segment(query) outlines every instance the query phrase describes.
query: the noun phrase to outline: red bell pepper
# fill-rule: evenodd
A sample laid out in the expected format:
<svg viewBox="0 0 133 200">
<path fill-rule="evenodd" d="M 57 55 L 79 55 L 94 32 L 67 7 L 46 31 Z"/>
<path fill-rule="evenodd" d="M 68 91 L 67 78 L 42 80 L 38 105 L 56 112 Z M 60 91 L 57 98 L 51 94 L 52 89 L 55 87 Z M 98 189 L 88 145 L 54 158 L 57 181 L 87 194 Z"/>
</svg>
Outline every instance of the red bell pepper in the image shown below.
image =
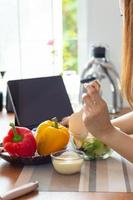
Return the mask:
<svg viewBox="0 0 133 200">
<path fill-rule="evenodd" d="M 3 146 L 6 151 L 11 155 L 13 156 L 26 157 L 30 157 L 34 155 L 36 150 L 36 142 L 34 137 L 32 133 L 28 128 L 22 127 L 14 127 L 16 126 L 12 123 L 9 125 L 12 127 L 9 131 L 7 136 L 3 138 Z"/>
</svg>

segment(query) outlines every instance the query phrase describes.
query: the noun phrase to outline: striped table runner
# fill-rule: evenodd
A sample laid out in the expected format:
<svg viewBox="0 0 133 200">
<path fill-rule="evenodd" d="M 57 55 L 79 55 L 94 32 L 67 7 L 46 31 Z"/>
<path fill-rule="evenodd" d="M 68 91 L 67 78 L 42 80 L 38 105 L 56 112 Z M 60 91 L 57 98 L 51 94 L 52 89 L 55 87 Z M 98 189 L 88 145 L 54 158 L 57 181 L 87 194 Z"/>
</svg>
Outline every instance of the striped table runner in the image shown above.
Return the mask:
<svg viewBox="0 0 133 200">
<path fill-rule="evenodd" d="M 115 152 L 113 152 L 111 157 L 105 160 L 93 161 L 85 161 L 82 167 L 81 173 L 72 175 L 62 175 L 57 173 L 54 169 L 51 163 L 49 164 L 42 165 L 38 166 L 25 166 L 22 171 L 15 185 L 15 187 L 28 182 L 38 180 L 39 182 L 39 190 L 42 191 L 62 191 L 66 192 L 77 191 L 102 192 L 133 192 L 133 164 L 129 162 L 123 158 L 118 154 Z"/>
</svg>

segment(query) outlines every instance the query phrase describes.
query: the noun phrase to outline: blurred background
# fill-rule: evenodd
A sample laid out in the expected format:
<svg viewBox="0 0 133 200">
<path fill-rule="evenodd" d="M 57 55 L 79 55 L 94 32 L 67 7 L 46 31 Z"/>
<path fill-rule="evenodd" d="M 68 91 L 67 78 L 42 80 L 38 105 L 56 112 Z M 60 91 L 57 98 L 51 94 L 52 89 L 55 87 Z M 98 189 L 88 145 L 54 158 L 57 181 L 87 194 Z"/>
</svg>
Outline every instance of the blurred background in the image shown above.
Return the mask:
<svg viewBox="0 0 133 200">
<path fill-rule="evenodd" d="M 118 74 L 120 74 L 121 58 L 122 21 L 120 14 L 118 1 L 114 0 L 109 1 L 105 0 L 25 0 L 0 0 L 0 73 L 4 72 L 4 76 L 1 76 L 1 82 L 0 87 L 5 97 L 6 91 L 6 81 L 14 79 L 29 78 L 62 74 L 69 94 L 72 101 L 74 102 L 78 101 L 80 82 L 81 75 L 86 65 L 91 58 L 90 51 L 90 46 L 93 44 L 108 45 L 108 58 L 113 64 L 114 68 Z"/>
</svg>

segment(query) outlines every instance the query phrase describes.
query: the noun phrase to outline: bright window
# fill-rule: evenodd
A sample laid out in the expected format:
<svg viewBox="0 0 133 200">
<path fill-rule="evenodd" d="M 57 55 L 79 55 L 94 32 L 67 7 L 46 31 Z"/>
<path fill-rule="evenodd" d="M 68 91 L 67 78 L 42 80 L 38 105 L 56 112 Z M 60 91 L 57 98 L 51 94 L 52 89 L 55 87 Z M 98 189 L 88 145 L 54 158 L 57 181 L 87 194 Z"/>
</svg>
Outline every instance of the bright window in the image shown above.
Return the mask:
<svg viewBox="0 0 133 200">
<path fill-rule="evenodd" d="M 45 76 L 49 75 L 58 74 L 62 72 L 62 56 L 61 52 L 62 46 L 62 0 L 56 0 L 56 2 L 53 0 L 0 0 L 0 25 L 1 29 L 0 34 L 0 70 L 6 70 L 6 78 L 9 79 L 23 78 L 32 77 Z"/>
<path fill-rule="evenodd" d="M 67 70 L 78 71 L 77 52 L 77 0 L 0 0 L 0 66 L 0 71 L 7 71 L 2 82 L 6 83 L 7 80 L 24 78 L 28 78 L 45 76 L 49 76 L 59 74 Z M 2 83 L 0 88 L 6 95 L 6 89 L 5 84 Z M 69 78 L 67 82 L 70 82 L 70 75 Z M 71 73 L 75 78 L 75 74 Z M 73 81 L 73 76 L 71 78 Z"/>
</svg>

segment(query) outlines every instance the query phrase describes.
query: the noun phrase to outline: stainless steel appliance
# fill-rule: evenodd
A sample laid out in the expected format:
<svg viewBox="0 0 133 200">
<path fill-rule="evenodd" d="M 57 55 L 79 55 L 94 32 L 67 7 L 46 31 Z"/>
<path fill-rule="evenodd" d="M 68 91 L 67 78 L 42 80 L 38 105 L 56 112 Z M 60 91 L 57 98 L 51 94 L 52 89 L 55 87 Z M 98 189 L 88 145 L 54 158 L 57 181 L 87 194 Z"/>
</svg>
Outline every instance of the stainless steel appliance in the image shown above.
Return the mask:
<svg viewBox="0 0 133 200">
<path fill-rule="evenodd" d="M 83 71 L 81 75 L 81 82 L 85 79 L 94 79 L 92 78 L 99 80 L 99 81 L 101 85 L 101 89 L 100 93 L 107 103 L 108 107 L 110 113 L 115 113 L 119 112 L 123 105 L 123 100 L 121 94 L 120 83 L 119 76 L 114 66 L 107 58 L 107 48 L 104 46 L 95 46 L 95 44 L 92 48 L 91 53 L 91 58 L 88 62 Z M 82 99 L 82 97 L 81 99 L 83 93 L 86 92 L 84 87 L 82 83 L 80 85 L 79 99 L 81 103 Z"/>
</svg>

